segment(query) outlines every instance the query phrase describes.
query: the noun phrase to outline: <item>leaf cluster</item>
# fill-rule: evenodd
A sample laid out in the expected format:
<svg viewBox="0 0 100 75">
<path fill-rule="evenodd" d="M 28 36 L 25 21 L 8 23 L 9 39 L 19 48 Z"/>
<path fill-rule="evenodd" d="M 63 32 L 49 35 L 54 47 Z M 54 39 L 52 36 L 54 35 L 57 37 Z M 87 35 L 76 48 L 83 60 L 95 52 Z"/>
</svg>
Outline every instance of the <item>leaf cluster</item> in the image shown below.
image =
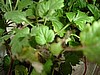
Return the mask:
<svg viewBox="0 0 100 75">
<path fill-rule="evenodd" d="M 4 69 L 8 75 L 10 71 L 11 73 L 9 74 L 20 75 L 66 75 L 71 74 L 73 69 L 72 66 L 74 66 L 80 62 L 84 55 L 85 56 L 86 56 L 88 60 L 89 60 L 98 64 L 100 64 L 99 58 L 100 54 L 100 46 L 99 48 L 100 42 L 99 44 L 100 38 L 100 20 L 99 22 L 100 16 L 100 5 L 98 0 L 91 0 L 91 2 L 88 0 L 0 0 L 0 44 L 2 44 L 6 46 L 7 56 L 5 56 L 4 61 Z M 11 67 L 10 64 L 13 59 L 13 64 Z"/>
</svg>

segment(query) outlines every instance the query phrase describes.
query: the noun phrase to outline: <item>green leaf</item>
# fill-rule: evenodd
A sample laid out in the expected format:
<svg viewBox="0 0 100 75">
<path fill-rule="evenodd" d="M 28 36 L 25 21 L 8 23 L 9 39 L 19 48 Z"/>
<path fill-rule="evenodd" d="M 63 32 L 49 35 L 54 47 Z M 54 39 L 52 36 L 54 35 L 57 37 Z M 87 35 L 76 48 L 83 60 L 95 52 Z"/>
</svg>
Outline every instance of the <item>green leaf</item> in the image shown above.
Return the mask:
<svg viewBox="0 0 100 75">
<path fill-rule="evenodd" d="M 49 6 L 49 10 L 55 9 L 53 10 L 60 9 L 64 6 L 64 5 L 63 1 L 64 3 L 64 0 L 58 0 L 52 1 L 54 0 L 49 0 L 48 2 Z"/>
<path fill-rule="evenodd" d="M 22 47 L 25 46 L 30 46 L 29 41 L 28 42 L 29 37 L 28 36 L 24 37 L 15 37 L 17 36 L 13 37 L 13 39 L 12 39 L 10 44 L 11 46 L 11 50 L 13 55 L 17 55 L 18 54 L 22 51 Z"/>
<path fill-rule="evenodd" d="M 22 48 L 22 46 L 21 46 L 19 41 L 17 40 L 15 40 L 16 42 L 12 44 L 11 45 L 11 49 L 12 55 L 17 55 L 17 53 L 20 53 Z"/>
<path fill-rule="evenodd" d="M 33 12 L 32 9 L 28 9 L 25 11 L 26 15 L 27 16 L 33 16 Z"/>
<path fill-rule="evenodd" d="M 30 33 L 30 29 L 27 27 L 26 27 L 22 29 L 17 32 L 15 37 L 24 37 Z"/>
<path fill-rule="evenodd" d="M 53 64 L 51 60 L 49 58 L 49 61 L 48 59 L 44 65 L 44 70 L 46 73 L 50 73 L 51 71 L 51 67 Z"/>
<path fill-rule="evenodd" d="M 95 17 L 97 20 L 100 16 L 100 12 L 98 8 L 94 5 L 92 4 L 88 4 L 88 8 L 92 13 Z"/>
<path fill-rule="evenodd" d="M 63 9 L 59 9 L 55 11 L 57 12 L 53 14 L 54 16 L 59 17 L 63 16 Z"/>
<path fill-rule="evenodd" d="M 56 11 L 54 10 L 60 9 L 64 6 L 64 2 L 63 4 L 64 0 L 58 0 L 52 1 L 54 0 L 49 0 L 47 1 L 43 1 L 39 3 L 38 4 L 37 9 L 38 7 L 38 12 L 40 17 L 46 16 L 47 14 L 51 15 Z"/>
<path fill-rule="evenodd" d="M 84 12 L 78 11 L 77 15 L 76 16 L 73 21 L 77 24 L 75 25 L 78 25 L 80 30 L 83 30 L 85 26 L 86 22 L 90 22 L 90 23 L 95 19 L 92 17 L 87 16 Z"/>
<path fill-rule="evenodd" d="M 4 30 L 5 29 L 1 29 L 0 27 L 0 36 L 3 34 Z"/>
<path fill-rule="evenodd" d="M 80 8 L 82 8 L 86 7 L 86 1 L 84 0 L 77 0 L 77 4 L 78 3 Z"/>
<path fill-rule="evenodd" d="M 21 61 L 29 61 L 31 63 L 35 62 L 33 61 L 38 61 L 38 55 L 34 54 L 36 53 L 35 49 L 29 46 L 24 46 L 21 51 L 20 54 L 19 52 L 17 58 Z"/>
<path fill-rule="evenodd" d="M 7 54 L 3 59 L 3 68 L 5 72 L 6 75 L 8 71 L 10 66 L 11 60 L 11 59 Z M 1 64 L 1 63 L 0 62 L 0 64 Z"/>
<path fill-rule="evenodd" d="M 81 31 L 80 38 L 81 42 L 83 45 L 83 49 L 82 49 L 84 53 L 87 57 L 89 60 L 94 61 L 100 64 L 100 61 L 98 60 L 100 56 L 100 38 L 99 40 L 100 36 L 100 21 L 95 21 L 97 22 L 94 22 L 92 26 L 86 26 L 82 32 Z"/>
<path fill-rule="evenodd" d="M 11 61 L 10 57 L 7 55 L 6 55 L 3 60 L 4 68 L 5 70 L 9 68 Z"/>
<path fill-rule="evenodd" d="M 37 30 L 37 35 L 35 37 L 37 43 L 41 45 L 44 45 L 45 44 L 53 41 L 55 36 L 53 31 L 52 30 L 48 30 L 50 29 L 46 26 L 40 26 L 38 32 Z"/>
<path fill-rule="evenodd" d="M 32 27 L 30 35 L 32 36 L 36 36 L 37 32 L 39 28 L 35 26 L 33 27 Z"/>
<path fill-rule="evenodd" d="M 27 21 L 26 16 L 27 15 L 23 12 L 17 11 L 8 11 L 10 12 L 6 12 L 4 15 L 5 19 L 9 20 L 13 20 L 11 21 L 18 23 L 22 23 L 24 20 L 26 22 Z"/>
<path fill-rule="evenodd" d="M 54 43 L 50 45 L 50 49 L 49 49 L 53 55 L 54 55 L 58 56 L 63 49 L 61 43 L 60 42 L 58 43 Z"/>
<path fill-rule="evenodd" d="M 2 34 L 3 36 L 5 32 L 5 28 L 7 31 L 7 26 L 6 28 L 7 24 L 5 22 L 4 18 L 3 18 L 1 19 L 0 20 L 0 37 Z M 9 34 L 10 34 L 10 33 L 9 32 Z"/>
<path fill-rule="evenodd" d="M 14 37 L 12 39 L 10 43 L 11 47 L 12 54 L 15 55 L 16 55 L 16 54 L 21 52 L 22 46 L 29 46 L 28 37 L 29 32 L 29 28 L 27 27 L 23 29 L 18 31 Z"/>
<path fill-rule="evenodd" d="M 32 4 L 32 0 L 19 0 L 18 5 L 18 10 L 21 10 L 28 7 L 28 6 Z"/>
<path fill-rule="evenodd" d="M 65 33 L 64 30 L 62 32 L 58 32 L 63 28 L 63 25 L 60 21 L 56 20 L 52 20 L 52 24 L 55 32 L 61 37 L 63 37 L 64 33 Z"/>
<path fill-rule="evenodd" d="M 82 51 L 76 51 L 78 52 L 72 51 L 74 52 L 66 52 L 64 53 L 65 59 L 65 61 L 69 63 L 73 66 L 76 66 L 76 64 L 79 64 L 80 58 L 84 57 L 83 56 Z"/>
<path fill-rule="evenodd" d="M 11 49 L 12 55 L 17 57 L 18 60 L 23 61 L 29 61 L 31 63 L 34 61 L 38 61 L 38 58 L 35 54 L 35 49 L 30 46 L 29 39 L 29 28 L 27 27 L 25 28 L 24 28 L 18 31 L 14 37 L 12 39 L 10 45 L 11 45 Z"/>
<path fill-rule="evenodd" d="M 11 45 L 15 43 L 15 41 L 18 41 L 18 39 L 20 43 L 20 38 L 27 37 L 27 36 L 29 33 L 29 28 L 27 27 L 25 28 L 24 28 L 18 31 L 12 39 L 11 44 L 10 42 Z"/>
<path fill-rule="evenodd" d="M 25 46 L 29 46 L 29 43 L 28 38 L 23 38 L 21 41 L 20 38 L 13 38 L 13 39 L 10 44 L 11 44 L 11 50 L 13 55 L 17 55 L 18 54 L 22 51 L 22 47 Z"/>
<path fill-rule="evenodd" d="M 71 67 L 70 63 L 65 62 L 60 64 L 60 69 L 61 75 L 69 75 L 70 74 L 71 75 L 72 71 L 72 65 Z"/>
<path fill-rule="evenodd" d="M 36 72 L 33 68 L 31 75 L 40 75 L 40 73 Z"/>
<path fill-rule="evenodd" d="M 72 12 L 68 12 L 67 14 L 66 12 L 66 15 L 70 22 L 72 22 L 75 17 L 76 13 Z"/>
<path fill-rule="evenodd" d="M 78 12 L 76 16 L 74 15 L 76 14 L 72 12 L 68 12 L 66 15 L 70 21 L 71 23 L 72 21 L 80 28 L 78 29 L 83 30 L 85 26 L 86 22 L 87 22 L 91 23 L 94 19 L 94 17 L 90 16 L 92 17 L 87 16 L 85 13 L 78 10 Z"/>
<path fill-rule="evenodd" d="M 12 9 L 10 0 L 7 0 L 3 1 L 5 0 L 0 0 L 0 9 L 4 12 L 11 11 Z"/>
<path fill-rule="evenodd" d="M 15 68 L 15 75 L 28 75 L 28 71 L 27 68 L 21 65 L 16 65 Z"/>
<path fill-rule="evenodd" d="M 72 40 L 68 42 L 69 46 L 72 47 L 80 45 L 80 43 Z"/>
<path fill-rule="evenodd" d="M 0 0 L 0 8 L 4 13 L 6 10 L 3 4 L 5 3 Z"/>
<path fill-rule="evenodd" d="M 0 43 L 5 43 L 5 40 L 7 40 L 12 36 L 8 34 L 9 35 L 7 35 L 0 37 Z"/>
</svg>

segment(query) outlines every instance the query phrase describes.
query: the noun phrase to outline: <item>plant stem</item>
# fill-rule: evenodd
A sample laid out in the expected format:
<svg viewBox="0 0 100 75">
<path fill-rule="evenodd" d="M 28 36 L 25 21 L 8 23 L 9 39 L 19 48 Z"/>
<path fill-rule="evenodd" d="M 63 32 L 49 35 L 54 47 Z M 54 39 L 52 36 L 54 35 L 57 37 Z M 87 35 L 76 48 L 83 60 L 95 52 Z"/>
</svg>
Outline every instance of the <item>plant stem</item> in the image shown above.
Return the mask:
<svg viewBox="0 0 100 75">
<path fill-rule="evenodd" d="M 95 71 L 97 68 L 97 64 L 96 64 L 93 70 L 92 75 L 94 75 Z"/>
<path fill-rule="evenodd" d="M 36 24 L 38 24 L 38 17 L 36 15 Z"/>
<path fill-rule="evenodd" d="M 9 11 L 5 5 L 4 2 L 4 0 L 1 0 L 1 4 L 2 3 L 4 8 L 5 8 L 6 11 Z"/>
<path fill-rule="evenodd" d="M 39 22 L 44 22 L 44 20 L 42 19 L 40 20 L 37 21 Z"/>
<path fill-rule="evenodd" d="M 12 10 L 12 5 L 11 0 L 9 0 L 10 8 L 11 12 Z"/>
<path fill-rule="evenodd" d="M 12 68 L 14 60 L 12 57 L 11 48 L 9 45 L 9 42 L 8 41 L 10 40 L 6 40 L 5 43 L 6 48 L 7 52 L 7 53 L 10 57 L 11 58 L 10 67 L 9 67 L 7 75 L 12 75 Z"/>
<path fill-rule="evenodd" d="M 71 36 L 76 36 L 74 37 L 81 38 L 75 34 L 71 34 Z"/>
<path fill-rule="evenodd" d="M 69 26 L 71 24 L 68 24 L 64 27 L 63 27 L 60 31 L 55 34 L 56 35 L 61 32 Z"/>
<path fill-rule="evenodd" d="M 15 7 L 14 8 L 15 11 L 18 5 L 19 0 L 17 0 L 16 3 Z"/>
<path fill-rule="evenodd" d="M 81 47 L 79 48 L 73 47 L 75 48 L 67 47 L 63 49 L 65 50 L 62 52 L 69 51 L 80 51 Z"/>
<path fill-rule="evenodd" d="M 95 5 L 96 1 L 97 0 L 93 0 L 93 5 Z"/>
<path fill-rule="evenodd" d="M 7 75 L 12 75 L 12 66 L 14 61 L 11 56 L 11 61 L 9 69 Z"/>
<path fill-rule="evenodd" d="M 52 75 L 54 75 L 54 69 L 53 67 Z"/>
<path fill-rule="evenodd" d="M 84 69 L 85 67 L 83 75 L 86 75 L 87 67 L 87 63 L 85 55 L 84 58 Z"/>
<path fill-rule="evenodd" d="M 33 27 L 33 23 L 32 25 L 28 20 L 24 21 Z"/>
<path fill-rule="evenodd" d="M 47 20 L 45 18 L 44 21 L 44 25 L 45 25 Z"/>
</svg>

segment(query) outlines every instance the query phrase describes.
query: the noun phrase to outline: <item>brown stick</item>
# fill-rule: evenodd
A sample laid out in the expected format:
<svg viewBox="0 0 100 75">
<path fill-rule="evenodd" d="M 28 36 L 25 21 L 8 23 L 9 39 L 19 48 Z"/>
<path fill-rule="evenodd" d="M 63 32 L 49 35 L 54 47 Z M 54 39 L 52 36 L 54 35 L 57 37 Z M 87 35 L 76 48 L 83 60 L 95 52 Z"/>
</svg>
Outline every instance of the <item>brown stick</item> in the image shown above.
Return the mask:
<svg viewBox="0 0 100 75">
<path fill-rule="evenodd" d="M 11 58 L 11 61 L 9 69 L 7 75 L 12 75 L 12 68 L 14 60 Z"/>
<path fill-rule="evenodd" d="M 87 63 L 85 55 L 83 58 L 84 58 L 84 71 L 83 75 L 86 75 L 87 67 Z"/>
</svg>

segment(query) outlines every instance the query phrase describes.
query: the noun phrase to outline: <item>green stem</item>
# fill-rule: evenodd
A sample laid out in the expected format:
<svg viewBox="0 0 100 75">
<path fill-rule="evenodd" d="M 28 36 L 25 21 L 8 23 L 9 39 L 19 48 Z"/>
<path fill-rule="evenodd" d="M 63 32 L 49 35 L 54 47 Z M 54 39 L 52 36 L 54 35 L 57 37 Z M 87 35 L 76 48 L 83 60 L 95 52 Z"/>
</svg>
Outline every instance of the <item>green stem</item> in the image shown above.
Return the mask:
<svg viewBox="0 0 100 75">
<path fill-rule="evenodd" d="M 96 1 L 97 0 L 93 0 L 93 5 L 95 5 Z"/>
<path fill-rule="evenodd" d="M 52 75 L 54 75 L 54 69 L 53 67 Z"/>
<path fill-rule="evenodd" d="M 39 22 L 44 22 L 44 20 L 42 19 L 40 20 L 37 21 Z"/>
<path fill-rule="evenodd" d="M 60 30 L 60 31 L 55 34 L 56 35 L 66 29 L 70 24 L 67 24 L 67 25 Z"/>
<path fill-rule="evenodd" d="M 50 47 L 48 43 L 46 43 L 46 48 L 49 48 Z"/>
<path fill-rule="evenodd" d="M 38 17 L 36 15 L 36 24 L 38 24 Z"/>
<path fill-rule="evenodd" d="M 12 10 L 12 5 L 11 0 L 9 0 L 10 8 L 11 12 Z"/>
<path fill-rule="evenodd" d="M 45 18 L 44 21 L 44 25 L 45 25 L 47 20 Z"/>
<path fill-rule="evenodd" d="M 2 3 L 4 8 L 5 8 L 6 11 L 9 11 L 4 3 L 4 0 L 1 0 L 1 4 Z"/>
<path fill-rule="evenodd" d="M 81 38 L 75 34 L 71 34 L 71 36 L 76 36 L 74 37 Z"/>
<path fill-rule="evenodd" d="M 16 3 L 15 7 L 14 8 L 15 11 L 18 5 L 19 0 L 17 0 Z"/>
<path fill-rule="evenodd" d="M 24 21 L 33 27 L 33 23 L 32 25 L 28 20 Z"/>
</svg>

